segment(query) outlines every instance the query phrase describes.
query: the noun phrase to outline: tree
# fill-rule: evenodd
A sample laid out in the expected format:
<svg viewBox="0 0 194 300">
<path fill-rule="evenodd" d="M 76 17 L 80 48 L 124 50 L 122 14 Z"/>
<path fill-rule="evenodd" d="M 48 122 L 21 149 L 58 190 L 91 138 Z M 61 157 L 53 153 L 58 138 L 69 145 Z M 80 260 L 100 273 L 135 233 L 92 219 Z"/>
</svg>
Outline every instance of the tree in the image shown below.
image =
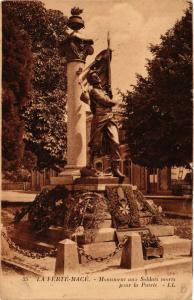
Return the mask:
<svg viewBox="0 0 194 300">
<path fill-rule="evenodd" d="M 133 86 L 133 90 L 123 94 L 123 102 L 125 106 L 127 119 L 124 125 L 127 130 L 127 138 L 132 160 L 137 164 L 148 167 L 161 168 L 167 166 L 187 166 L 192 160 L 192 10 L 191 3 L 181 20 L 177 21 L 173 28 L 168 31 L 165 35 L 161 36 L 161 43 L 157 45 L 151 45 L 150 49 L 153 55 L 152 59 L 148 61 L 146 67 L 148 75 L 145 77 L 137 74 L 137 84 Z M 133 103 L 133 108 L 134 112 L 133 116 L 130 114 L 131 110 L 131 103 Z"/>
<path fill-rule="evenodd" d="M 2 7 L 2 31 L 3 35 L 2 46 L 2 168 L 5 175 L 10 173 L 14 170 L 17 171 L 21 164 L 24 150 L 23 138 L 24 128 L 24 122 L 21 116 L 21 112 L 28 103 L 28 96 L 31 89 L 32 64 L 31 45 L 28 36 L 19 26 L 17 17 L 13 19 L 10 9 L 5 7 L 3 2 Z"/>
<path fill-rule="evenodd" d="M 32 151 L 37 157 L 37 168 L 40 169 L 52 167 L 57 168 L 64 165 L 64 153 L 66 150 L 66 124 L 65 120 L 66 112 L 66 58 L 61 54 L 60 45 L 65 38 L 66 34 L 66 27 L 67 19 L 62 12 L 54 10 L 46 10 L 42 2 L 38 1 L 7 1 L 7 5 L 12 11 L 13 16 L 17 15 L 20 23 L 20 27 L 27 32 L 30 37 L 32 45 L 33 61 L 33 72 L 31 100 L 27 108 L 23 111 L 23 115 L 25 122 L 25 128 L 26 130 L 24 138 L 26 146 L 26 151 Z"/>
<path fill-rule="evenodd" d="M 27 128 L 26 134 L 24 138 L 26 142 L 27 148 L 37 155 L 37 165 L 40 170 L 46 168 L 50 168 L 59 169 L 63 162 L 64 151 L 66 144 L 66 129 L 65 124 L 64 103 L 63 99 L 64 95 L 63 91 L 56 90 L 52 92 L 45 95 L 38 93 L 38 101 L 33 100 L 24 115 L 26 128 Z"/>
</svg>

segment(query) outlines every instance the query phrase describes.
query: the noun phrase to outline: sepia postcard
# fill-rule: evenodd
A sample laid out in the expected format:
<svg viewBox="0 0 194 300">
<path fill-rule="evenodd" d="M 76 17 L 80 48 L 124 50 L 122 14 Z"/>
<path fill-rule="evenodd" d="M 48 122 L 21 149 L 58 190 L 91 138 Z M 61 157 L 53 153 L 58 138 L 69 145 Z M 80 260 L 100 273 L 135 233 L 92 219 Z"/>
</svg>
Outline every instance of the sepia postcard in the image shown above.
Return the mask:
<svg viewBox="0 0 194 300">
<path fill-rule="evenodd" d="M 5 300 L 192 300 L 192 218 L 193 158 L 192 57 L 192 2 L 185 0 L 45 0 L 9 1 L 1 1 L 1 88 L 2 92 L 1 153 L 1 268 L 0 299 Z"/>
</svg>

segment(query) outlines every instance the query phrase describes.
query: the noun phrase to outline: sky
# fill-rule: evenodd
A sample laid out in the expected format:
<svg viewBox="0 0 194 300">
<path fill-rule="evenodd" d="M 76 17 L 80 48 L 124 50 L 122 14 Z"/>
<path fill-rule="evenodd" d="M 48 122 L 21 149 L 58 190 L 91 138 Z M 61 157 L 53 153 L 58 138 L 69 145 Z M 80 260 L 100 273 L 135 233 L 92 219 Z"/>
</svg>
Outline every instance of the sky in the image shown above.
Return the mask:
<svg viewBox="0 0 194 300">
<path fill-rule="evenodd" d="M 94 40 L 94 54 L 87 58 L 86 66 L 93 61 L 95 57 L 99 52 L 107 47 L 107 32 L 110 31 L 111 47 L 113 54 L 111 65 L 113 94 L 116 94 L 116 90 L 119 89 L 124 92 L 131 89 L 131 85 L 136 83 L 136 73 L 146 76 L 146 58 L 151 58 L 151 54 L 148 47 L 150 43 L 157 44 L 160 42 L 160 36 L 173 26 L 177 20 L 183 16 L 185 10 L 188 5 L 186 0 L 98 0 L 79 0 L 75 1 L 61 0 L 43 0 L 46 8 L 59 10 L 63 12 L 65 16 L 70 16 L 70 9 L 75 6 L 84 9 L 82 16 L 85 22 L 85 29 L 82 31 L 85 36 Z"/>
</svg>

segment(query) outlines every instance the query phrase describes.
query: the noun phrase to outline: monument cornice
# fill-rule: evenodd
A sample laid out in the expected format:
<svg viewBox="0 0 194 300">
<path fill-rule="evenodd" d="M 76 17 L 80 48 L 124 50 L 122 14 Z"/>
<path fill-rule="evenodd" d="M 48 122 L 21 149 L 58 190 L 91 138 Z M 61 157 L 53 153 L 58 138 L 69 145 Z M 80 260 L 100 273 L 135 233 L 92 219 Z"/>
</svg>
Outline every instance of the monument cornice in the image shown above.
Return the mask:
<svg viewBox="0 0 194 300">
<path fill-rule="evenodd" d="M 83 62 L 85 63 L 88 55 L 92 55 L 94 51 L 93 46 L 92 48 L 93 42 L 93 40 L 89 39 L 80 38 L 79 36 L 75 35 L 71 35 L 69 36 L 68 36 L 64 43 L 64 47 L 65 55 L 68 63 L 69 62 L 74 61 Z"/>
</svg>

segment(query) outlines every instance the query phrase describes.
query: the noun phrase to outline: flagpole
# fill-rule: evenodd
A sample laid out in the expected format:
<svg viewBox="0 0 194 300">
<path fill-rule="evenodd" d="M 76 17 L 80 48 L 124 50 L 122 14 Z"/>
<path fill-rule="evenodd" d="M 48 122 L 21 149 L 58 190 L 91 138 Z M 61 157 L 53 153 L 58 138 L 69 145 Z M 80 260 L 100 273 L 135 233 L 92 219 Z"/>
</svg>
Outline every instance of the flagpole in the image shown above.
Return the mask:
<svg viewBox="0 0 194 300">
<path fill-rule="evenodd" d="M 108 77 L 108 92 L 111 92 L 111 74 L 110 59 L 110 54 L 111 56 L 110 49 L 110 33 L 108 30 L 107 37 L 107 48 L 108 58 L 107 56 L 108 62 L 108 75 L 107 73 Z"/>
</svg>

